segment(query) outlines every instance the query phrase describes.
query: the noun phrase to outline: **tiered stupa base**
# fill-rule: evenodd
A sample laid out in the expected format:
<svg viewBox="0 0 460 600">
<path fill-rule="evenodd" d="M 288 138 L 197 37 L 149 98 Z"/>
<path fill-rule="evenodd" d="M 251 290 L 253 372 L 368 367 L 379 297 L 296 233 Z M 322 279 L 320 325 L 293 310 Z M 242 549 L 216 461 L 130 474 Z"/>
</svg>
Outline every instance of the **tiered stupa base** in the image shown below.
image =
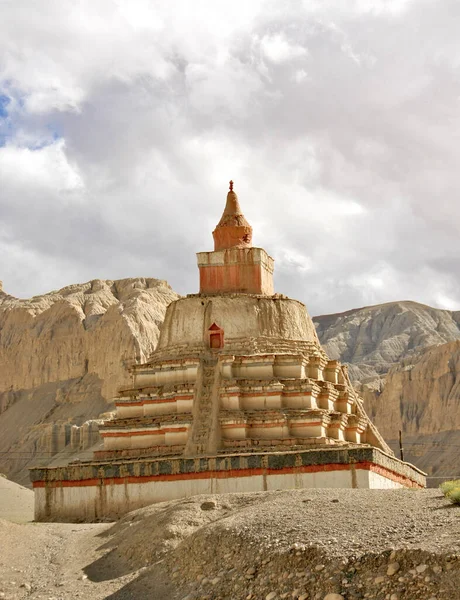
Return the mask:
<svg viewBox="0 0 460 600">
<path fill-rule="evenodd" d="M 117 416 L 99 428 L 105 447 L 95 453 L 93 462 L 74 464 L 67 467 L 32 470 L 32 477 L 36 500 L 35 519 L 86 520 L 117 517 L 130 510 L 152 503 L 198 494 L 318 487 L 424 487 L 425 476 L 413 467 L 395 459 L 364 411 L 361 400 L 350 384 L 346 368 L 336 361 L 329 360 L 317 342 L 316 334 L 303 304 L 286 298 L 246 295 L 233 296 L 193 296 L 173 302 L 168 309 L 158 347 L 148 362 L 131 368 L 135 386 L 122 392 L 116 400 Z M 240 335 L 243 327 L 248 337 Z"/>
<path fill-rule="evenodd" d="M 201 494 L 265 491 L 294 488 L 372 488 L 425 487 L 425 475 L 413 467 L 394 458 L 373 447 L 361 445 L 349 445 L 345 447 L 328 447 L 317 449 L 249 454 L 242 453 L 195 458 L 164 458 L 90 463 L 51 469 L 34 469 L 32 477 L 36 499 L 36 520 L 91 521 L 107 518 L 117 518 L 129 511 L 153 503 Z"/>
</svg>

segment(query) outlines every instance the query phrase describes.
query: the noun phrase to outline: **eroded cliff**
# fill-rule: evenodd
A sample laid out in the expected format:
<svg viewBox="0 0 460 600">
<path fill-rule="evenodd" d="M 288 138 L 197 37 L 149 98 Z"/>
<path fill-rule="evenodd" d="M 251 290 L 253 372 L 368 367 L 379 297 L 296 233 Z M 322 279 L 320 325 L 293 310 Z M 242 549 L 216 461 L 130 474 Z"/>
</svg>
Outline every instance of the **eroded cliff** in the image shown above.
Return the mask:
<svg viewBox="0 0 460 600">
<path fill-rule="evenodd" d="M 0 290 L 0 470 L 18 481 L 27 482 L 25 468 L 33 462 L 52 463 L 56 454 L 63 452 L 65 456 L 86 450 L 97 441 L 97 419 L 112 408 L 111 400 L 119 387 L 127 383 L 126 366 L 133 361 L 145 360 L 155 347 L 167 305 L 179 297 L 165 281 L 145 278 L 112 281 L 100 280 L 74 285 L 26 300 L 15 298 Z"/>
<path fill-rule="evenodd" d="M 350 363 L 350 376 L 356 381 L 363 383 L 386 374 L 393 365 L 424 348 L 460 339 L 460 313 L 437 309 L 414 302 L 407 301 L 390 303 L 356 309 L 343 313 L 314 317 L 314 321 L 320 341 L 330 358 Z"/>
<path fill-rule="evenodd" d="M 429 480 L 430 486 L 438 483 L 437 476 L 457 476 L 460 472 L 458 453 L 460 442 L 460 313 L 436 309 L 412 302 L 398 302 L 359 309 L 340 314 L 322 316 L 314 318 L 320 340 L 330 356 L 350 363 L 350 373 L 365 402 L 366 411 L 394 451 L 398 451 L 398 431 L 403 431 L 404 457 L 435 478 Z"/>
</svg>

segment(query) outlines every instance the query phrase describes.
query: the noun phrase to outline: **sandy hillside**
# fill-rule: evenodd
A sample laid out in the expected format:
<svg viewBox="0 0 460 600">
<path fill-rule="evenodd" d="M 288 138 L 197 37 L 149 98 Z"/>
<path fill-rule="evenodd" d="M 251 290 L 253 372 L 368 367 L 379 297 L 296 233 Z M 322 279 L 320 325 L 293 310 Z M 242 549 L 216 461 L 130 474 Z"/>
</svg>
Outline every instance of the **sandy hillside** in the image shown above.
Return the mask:
<svg viewBox="0 0 460 600">
<path fill-rule="evenodd" d="M 0 518 L 19 523 L 24 522 L 32 521 L 34 513 L 34 493 L 29 489 L 23 487 L 9 480 L 4 477 L 0 476 Z"/>
<path fill-rule="evenodd" d="M 204 496 L 155 505 L 130 513 L 117 523 L 83 524 L 18 524 L 0 520 L 0 598 L 63 599 L 79 598 L 101 599 L 210 600 L 280 600 L 288 598 L 307 600 L 363 600 L 369 598 L 390 600 L 458 600 L 460 596 L 460 508 L 451 505 L 435 490 L 294 490 L 277 492 Z"/>
</svg>

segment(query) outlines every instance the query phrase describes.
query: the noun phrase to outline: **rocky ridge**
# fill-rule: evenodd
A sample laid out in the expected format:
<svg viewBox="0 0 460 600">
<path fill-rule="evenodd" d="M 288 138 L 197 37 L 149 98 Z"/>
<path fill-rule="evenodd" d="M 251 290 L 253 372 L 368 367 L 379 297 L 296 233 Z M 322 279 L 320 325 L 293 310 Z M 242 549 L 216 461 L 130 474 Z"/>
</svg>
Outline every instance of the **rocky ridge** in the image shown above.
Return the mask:
<svg viewBox="0 0 460 600">
<path fill-rule="evenodd" d="M 350 375 L 353 380 L 362 383 L 370 383 L 384 375 L 402 360 L 415 355 L 422 349 L 460 339 L 460 312 L 437 309 L 411 301 L 395 302 L 351 310 L 343 313 L 319 316 L 313 318 L 321 344 L 331 359 L 337 359 L 350 364 Z"/>
<path fill-rule="evenodd" d="M 178 296 L 165 281 L 145 278 L 119 280 L 96 280 L 71 286 L 23 301 L 0 291 L 0 469 L 16 480 L 26 483 L 28 479 L 25 469 L 31 461 L 49 463 L 58 452 L 63 459 L 77 452 L 88 450 L 98 440 L 96 420 L 112 409 L 111 401 L 120 386 L 127 383 L 127 364 L 146 359 L 155 347 L 167 305 Z"/>
<path fill-rule="evenodd" d="M 349 311 L 345 313 L 315 317 L 314 320 L 321 343 L 330 356 L 349 363 L 349 372 L 365 402 L 367 412 L 383 436 L 397 452 L 398 431 L 402 430 L 405 449 L 404 457 L 434 477 L 428 483 L 437 486 L 439 476 L 459 476 L 458 449 L 460 445 L 460 313 L 436 309 L 413 302 L 396 302 Z"/>
</svg>

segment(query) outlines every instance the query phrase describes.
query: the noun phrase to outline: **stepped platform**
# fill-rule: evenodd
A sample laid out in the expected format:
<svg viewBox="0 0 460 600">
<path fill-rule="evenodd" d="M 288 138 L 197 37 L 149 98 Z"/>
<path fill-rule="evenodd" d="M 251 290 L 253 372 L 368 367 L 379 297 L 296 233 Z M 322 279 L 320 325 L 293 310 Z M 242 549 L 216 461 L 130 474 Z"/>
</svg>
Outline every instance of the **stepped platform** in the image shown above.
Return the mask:
<svg viewBox="0 0 460 600">
<path fill-rule="evenodd" d="M 125 460 L 74 464 L 66 467 L 33 469 L 32 482 L 36 497 L 36 520 L 91 521 L 107 518 L 117 518 L 126 512 L 142 507 L 154 501 L 159 502 L 198 494 L 261 491 L 300 487 L 345 488 L 425 487 L 425 476 L 421 471 L 371 446 L 355 445 L 349 447 L 274 451 L 263 453 L 243 453 L 191 458 L 185 457 Z"/>
</svg>

